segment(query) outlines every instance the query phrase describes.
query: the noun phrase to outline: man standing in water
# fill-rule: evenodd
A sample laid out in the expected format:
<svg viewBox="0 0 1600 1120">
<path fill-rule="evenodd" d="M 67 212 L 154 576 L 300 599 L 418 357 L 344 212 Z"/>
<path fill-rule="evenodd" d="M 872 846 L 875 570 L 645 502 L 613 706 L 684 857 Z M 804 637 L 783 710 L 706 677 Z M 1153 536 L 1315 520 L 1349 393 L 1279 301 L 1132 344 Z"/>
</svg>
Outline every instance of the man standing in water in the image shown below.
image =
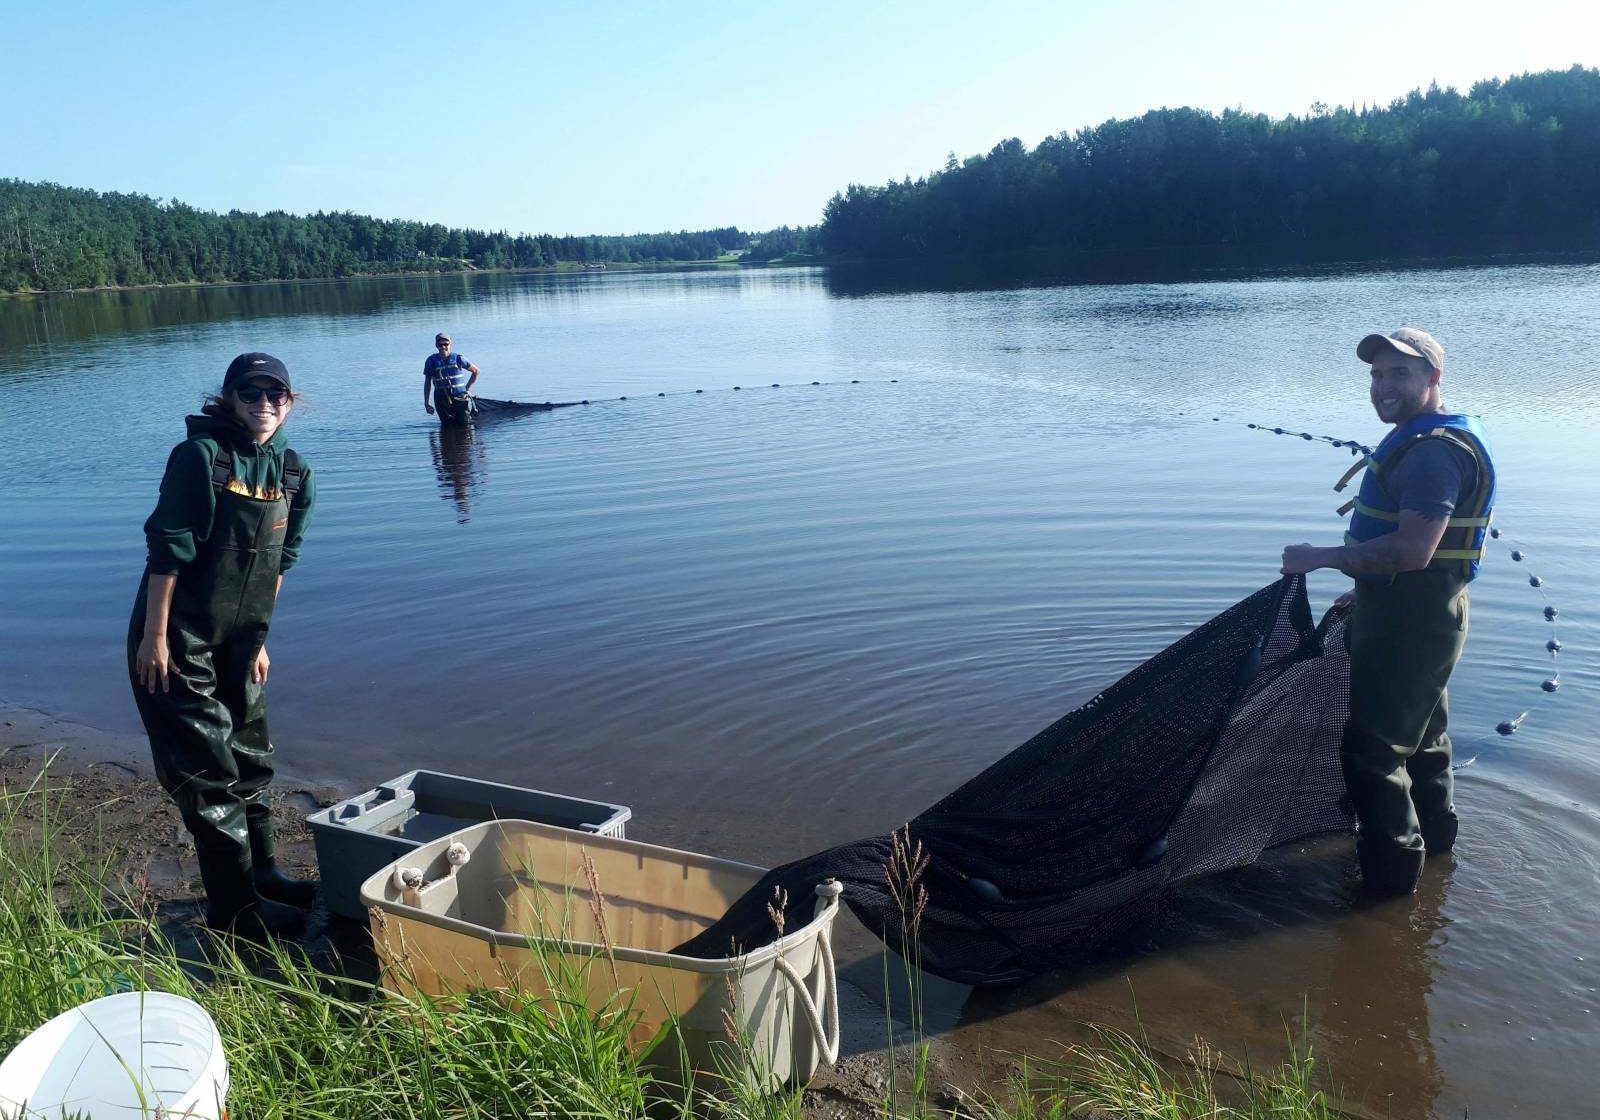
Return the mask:
<svg viewBox="0 0 1600 1120">
<path fill-rule="evenodd" d="M 1381 894 L 1410 894 L 1419 881 L 1425 855 L 1450 851 L 1457 833 L 1445 688 L 1466 640 L 1469 583 L 1477 574 L 1494 502 L 1495 471 L 1484 428 L 1475 416 L 1446 412 L 1440 395 L 1443 348 L 1429 333 L 1407 326 L 1388 335 L 1368 334 L 1357 346 L 1357 357 L 1370 365 L 1370 399 L 1379 418 L 1395 427 L 1362 463 L 1366 469 L 1343 546 L 1294 545 L 1283 549 L 1282 570 L 1288 574 L 1333 568 L 1355 578 L 1354 607 L 1347 633 L 1351 664 L 1351 702 L 1341 750 L 1344 775 L 1358 821 L 1357 854 L 1367 888 Z"/>
<path fill-rule="evenodd" d="M 442 423 L 470 423 L 474 411 L 473 400 L 469 392 L 479 376 L 479 369 L 461 356 L 453 352 L 451 339 L 445 333 L 438 333 L 435 340 L 436 352 L 426 359 L 424 371 L 424 407 L 430 415 L 437 411 Z"/>
</svg>

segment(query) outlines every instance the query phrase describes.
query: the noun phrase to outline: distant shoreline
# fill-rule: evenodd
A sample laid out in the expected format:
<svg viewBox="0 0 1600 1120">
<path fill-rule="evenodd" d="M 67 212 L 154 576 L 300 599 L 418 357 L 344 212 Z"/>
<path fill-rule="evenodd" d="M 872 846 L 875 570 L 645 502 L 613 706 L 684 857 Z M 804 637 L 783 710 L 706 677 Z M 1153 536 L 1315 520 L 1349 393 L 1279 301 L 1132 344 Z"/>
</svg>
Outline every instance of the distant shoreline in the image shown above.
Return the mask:
<svg viewBox="0 0 1600 1120">
<path fill-rule="evenodd" d="M 0 299 L 90 294 L 112 294 L 129 292 L 251 287 L 286 284 L 328 284 L 369 280 L 478 275 L 538 275 L 599 274 L 607 272 L 650 272 L 730 270 L 739 268 L 800 267 L 831 263 L 820 258 L 764 261 L 746 261 L 739 257 L 707 260 L 647 262 L 595 262 L 604 268 L 587 268 L 583 262 L 568 262 L 525 268 L 486 268 L 472 267 L 448 270 L 387 271 L 323 277 L 271 278 L 256 280 L 204 281 L 0 291 Z"/>
<path fill-rule="evenodd" d="M 966 287 L 975 280 L 978 287 L 1037 284 L 1152 283 L 1343 272 L 1372 272 L 1530 265 L 1580 265 L 1600 262 L 1600 253 L 1593 250 L 1430 253 L 1375 259 L 1304 258 L 1285 259 L 1269 254 L 1254 259 L 1250 254 L 1209 254 L 1157 248 L 1059 253 L 1046 250 L 1025 250 L 991 255 L 878 258 L 812 256 L 750 261 L 739 258 L 661 262 L 604 262 L 604 268 L 588 268 L 579 261 L 532 267 L 373 272 L 345 276 L 104 286 L 0 292 L 0 299 L 296 285 L 320 285 L 377 280 L 485 275 L 580 275 L 613 272 L 704 272 L 770 268 L 829 267 L 846 277 L 857 275 L 891 281 L 888 290 L 900 287 L 892 281 L 899 276 L 912 287 Z M 853 285 L 846 278 L 841 287 L 847 290 Z"/>
</svg>

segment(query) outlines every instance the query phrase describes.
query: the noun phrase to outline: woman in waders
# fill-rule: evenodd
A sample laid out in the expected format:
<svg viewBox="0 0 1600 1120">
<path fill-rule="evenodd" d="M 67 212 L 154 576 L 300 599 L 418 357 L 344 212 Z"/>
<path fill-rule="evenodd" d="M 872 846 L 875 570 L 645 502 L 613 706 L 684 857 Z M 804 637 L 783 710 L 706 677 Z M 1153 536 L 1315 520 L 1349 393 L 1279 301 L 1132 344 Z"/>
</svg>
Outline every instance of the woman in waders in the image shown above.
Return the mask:
<svg viewBox="0 0 1600 1120">
<path fill-rule="evenodd" d="M 246 353 L 229 364 L 220 392 L 187 421 L 188 438 L 170 453 L 156 509 L 145 525 L 149 560 L 131 617 L 128 646 L 130 676 L 160 782 L 175 801 L 195 843 L 207 900 L 207 924 L 251 937 L 299 932 L 315 886 L 286 877 L 275 865 L 267 786 L 273 773 L 265 700 L 269 661 L 264 644 L 282 574 L 295 563 L 316 498 L 312 471 L 287 445 L 282 428 L 295 400 L 284 363 L 265 353 Z"/>
</svg>

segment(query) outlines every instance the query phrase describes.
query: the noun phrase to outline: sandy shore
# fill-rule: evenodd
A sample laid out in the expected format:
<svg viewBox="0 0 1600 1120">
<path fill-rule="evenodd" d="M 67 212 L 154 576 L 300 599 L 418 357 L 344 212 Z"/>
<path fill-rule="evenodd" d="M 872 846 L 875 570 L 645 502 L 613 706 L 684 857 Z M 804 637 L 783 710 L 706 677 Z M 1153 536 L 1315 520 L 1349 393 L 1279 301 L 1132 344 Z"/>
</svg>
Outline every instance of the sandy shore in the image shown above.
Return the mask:
<svg viewBox="0 0 1600 1120">
<path fill-rule="evenodd" d="M 146 739 L 102 730 L 32 709 L 0 702 L 0 786 L 13 790 L 23 787 L 46 765 L 60 796 L 57 808 L 67 820 L 93 825 L 108 854 L 115 852 L 122 875 L 146 877 L 157 900 L 176 903 L 199 899 L 202 892 L 192 844 L 174 807 L 155 780 Z M 296 782 L 290 775 L 274 783 L 281 862 L 292 874 L 315 875 L 316 859 L 304 815 L 343 796 L 331 787 Z"/>
<path fill-rule="evenodd" d="M 0 794 L 26 789 L 48 765 L 54 814 L 90 830 L 124 882 L 155 900 L 164 925 L 175 939 L 198 936 L 203 914 L 203 894 L 192 844 L 175 808 L 155 780 L 145 738 L 110 732 L 37 710 L 0 701 Z M 833 1120 L 877 1115 L 887 1072 L 885 1019 L 880 1004 L 840 976 L 842 1058 L 834 1069 L 820 1073 L 807 1093 L 808 1113 Z M 305 815 L 356 792 L 280 773 L 273 786 L 280 863 L 293 875 L 315 878 L 317 863 Z M 304 943 L 317 959 L 357 962 L 370 955 L 366 927 L 329 916 L 318 907 Z M 977 1089 L 995 1075 L 989 1061 L 938 1046 L 935 1039 L 936 1098 L 953 1105 L 956 1092 Z M 902 1024 L 897 1024 L 900 1047 L 910 1043 Z"/>
</svg>

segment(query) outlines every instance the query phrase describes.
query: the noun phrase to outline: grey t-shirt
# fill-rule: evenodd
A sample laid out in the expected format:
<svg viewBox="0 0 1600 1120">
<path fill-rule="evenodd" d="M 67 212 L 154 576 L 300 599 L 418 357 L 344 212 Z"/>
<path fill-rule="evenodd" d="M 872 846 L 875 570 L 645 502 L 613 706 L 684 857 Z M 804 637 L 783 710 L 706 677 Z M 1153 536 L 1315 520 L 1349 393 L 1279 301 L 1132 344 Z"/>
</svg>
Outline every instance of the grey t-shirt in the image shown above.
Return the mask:
<svg viewBox="0 0 1600 1120">
<path fill-rule="evenodd" d="M 1385 478 L 1386 487 L 1398 503 L 1401 510 L 1410 510 L 1430 519 L 1449 518 L 1458 504 L 1470 499 L 1477 482 L 1477 465 L 1471 453 L 1444 438 L 1426 438 L 1406 451 Z"/>
</svg>

